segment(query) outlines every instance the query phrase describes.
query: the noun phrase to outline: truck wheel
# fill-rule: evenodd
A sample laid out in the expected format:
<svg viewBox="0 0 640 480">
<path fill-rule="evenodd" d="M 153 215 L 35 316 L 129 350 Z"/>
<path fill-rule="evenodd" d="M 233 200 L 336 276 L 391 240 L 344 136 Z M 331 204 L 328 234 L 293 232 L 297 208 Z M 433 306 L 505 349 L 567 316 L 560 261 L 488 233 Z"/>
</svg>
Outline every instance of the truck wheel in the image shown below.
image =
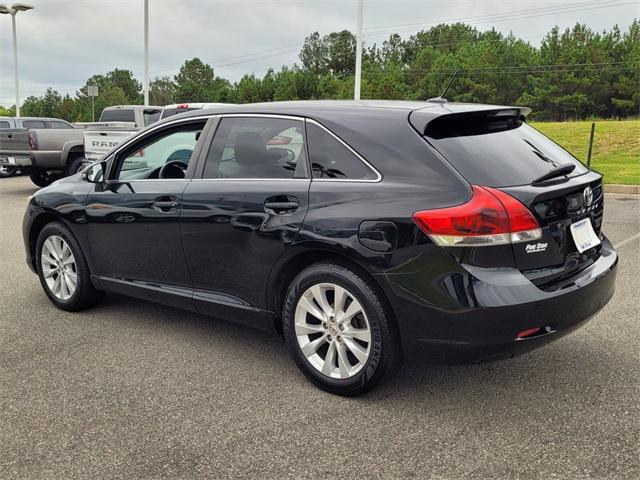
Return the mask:
<svg viewBox="0 0 640 480">
<path fill-rule="evenodd" d="M 68 159 L 67 167 L 65 167 L 64 173 L 64 177 L 73 175 L 79 171 L 83 164 L 84 160 L 85 160 L 83 156 L 75 156 L 77 157 L 72 157 Z"/>
<path fill-rule="evenodd" d="M 40 187 L 45 187 L 49 185 L 57 179 L 54 175 L 50 175 L 43 171 L 44 172 L 35 172 L 30 174 L 30 178 L 32 182 L 36 185 Z"/>
<path fill-rule="evenodd" d="M 16 169 L 15 168 L 2 165 L 1 167 L 0 165 L 0 178 L 4 178 L 9 177 L 15 174 L 16 173 Z"/>
</svg>

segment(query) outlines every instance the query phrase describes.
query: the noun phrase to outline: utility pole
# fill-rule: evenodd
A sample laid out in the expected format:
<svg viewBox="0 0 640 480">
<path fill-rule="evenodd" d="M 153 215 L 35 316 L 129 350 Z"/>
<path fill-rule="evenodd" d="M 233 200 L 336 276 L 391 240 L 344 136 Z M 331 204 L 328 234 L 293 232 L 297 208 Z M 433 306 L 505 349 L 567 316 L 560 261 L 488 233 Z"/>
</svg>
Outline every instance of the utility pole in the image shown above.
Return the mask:
<svg viewBox="0 0 640 480">
<path fill-rule="evenodd" d="M 362 57 L 363 23 L 363 0 L 357 0 L 357 20 L 356 43 L 356 54 L 355 77 L 354 100 L 360 100 L 361 84 Z"/>
<path fill-rule="evenodd" d="M 20 117 L 20 104 L 19 85 L 18 64 L 17 45 L 16 22 L 16 14 L 21 11 L 27 11 L 33 9 L 34 7 L 20 3 L 17 3 L 8 8 L 6 5 L 0 5 L 0 14 L 7 14 L 11 15 L 12 19 L 13 54 L 14 68 L 14 77 L 16 101 L 16 117 Z"/>
<path fill-rule="evenodd" d="M 144 79 L 143 83 L 144 99 L 144 105 L 147 106 L 149 105 L 149 37 L 148 39 L 149 34 L 148 30 L 149 26 L 148 24 L 149 20 L 149 0 L 144 0 Z"/>
</svg>

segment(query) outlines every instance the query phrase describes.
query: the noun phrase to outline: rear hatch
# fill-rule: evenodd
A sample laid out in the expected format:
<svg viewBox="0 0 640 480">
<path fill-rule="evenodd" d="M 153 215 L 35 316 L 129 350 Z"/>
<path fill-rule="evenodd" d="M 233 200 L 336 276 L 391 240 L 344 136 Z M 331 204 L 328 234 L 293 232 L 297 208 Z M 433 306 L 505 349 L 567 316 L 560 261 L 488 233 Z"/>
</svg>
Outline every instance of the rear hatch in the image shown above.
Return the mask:
<svg viewBox="0 0 640 480">
<path fill-rule="evenodd" d="M 454 248 L 461 261 L 487 267 L 513 265 L 540 288 L 547 290 L 561 288 L 563 282 L 590 265 L 599 257 L 603 207 L 602 176 L 588 169 L 568 152 L 526 123 L 521 109 L 499 108 L 441 115 L 421 124 L 423 136 L 470 184 L 497 189 L 520 201 L 533 214 L 541 229 L 541 238 L 531 241 L 518 241 L 509 245 Z M 581 241 L 580 234 L 571 232 L 578 229 L 589 234 L 589 223 L 595 235 L 590 236 L 591 241 L 577 246 Z"/>
</svg>

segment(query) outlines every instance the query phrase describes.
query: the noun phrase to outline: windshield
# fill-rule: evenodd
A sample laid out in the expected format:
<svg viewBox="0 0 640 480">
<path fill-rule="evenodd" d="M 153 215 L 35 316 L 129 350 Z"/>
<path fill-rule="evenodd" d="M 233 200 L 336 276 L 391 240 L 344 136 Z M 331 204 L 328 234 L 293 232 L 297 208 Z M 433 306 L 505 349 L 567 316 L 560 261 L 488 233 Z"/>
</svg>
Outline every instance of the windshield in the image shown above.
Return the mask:
<svg viewBox="0 0 640 480">
<path fill-rule="evenodd" d="M 585 173 L 589 170 L 568 152 L 538 131 L 515 117 L 494 118 L 467 116 L 442 117 L 430 123 L 425 133 L 431 143 L 470 183 L 494 187 L 502 187 L 529 184 L 558 166 L 572 164 L 577 166 L 569 176 L 577 176 Z"/>
</svg>

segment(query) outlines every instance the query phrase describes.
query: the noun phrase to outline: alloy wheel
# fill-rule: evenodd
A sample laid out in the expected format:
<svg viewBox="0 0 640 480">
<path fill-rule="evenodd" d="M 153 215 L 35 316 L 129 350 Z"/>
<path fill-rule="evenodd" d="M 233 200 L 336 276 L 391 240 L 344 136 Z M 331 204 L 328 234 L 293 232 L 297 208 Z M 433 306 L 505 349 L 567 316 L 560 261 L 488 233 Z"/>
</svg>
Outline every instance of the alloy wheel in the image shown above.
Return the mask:
<svg viewBox="0 0 640 480">
<path fill-rule="evenodd" d="M 354 296 L 346 289 L 338 285 L 330 283 L 321 283 L 312 286 L 303 293 L 298 301 L 295 312 L 295 332 L 300 349 L 307 360 L 316 370 L 329 377 L 339 379 L 349 378 L 357 374 L 366 364 L 370 354 L 372 341 L 371 329 L 364 309 Z"/>
<path fill-rule="evenodd" d="M 45 241 L 42 246 L 41 257 L 42 273 L 48 288 L 55 297 L 61 300 L 67 300 L 72 297 L 77 288 L 78 278 L 76 263 L 74 256 L 68 244 L 61 236 L 55 235 L 51 235 Z"/>
</svg>

